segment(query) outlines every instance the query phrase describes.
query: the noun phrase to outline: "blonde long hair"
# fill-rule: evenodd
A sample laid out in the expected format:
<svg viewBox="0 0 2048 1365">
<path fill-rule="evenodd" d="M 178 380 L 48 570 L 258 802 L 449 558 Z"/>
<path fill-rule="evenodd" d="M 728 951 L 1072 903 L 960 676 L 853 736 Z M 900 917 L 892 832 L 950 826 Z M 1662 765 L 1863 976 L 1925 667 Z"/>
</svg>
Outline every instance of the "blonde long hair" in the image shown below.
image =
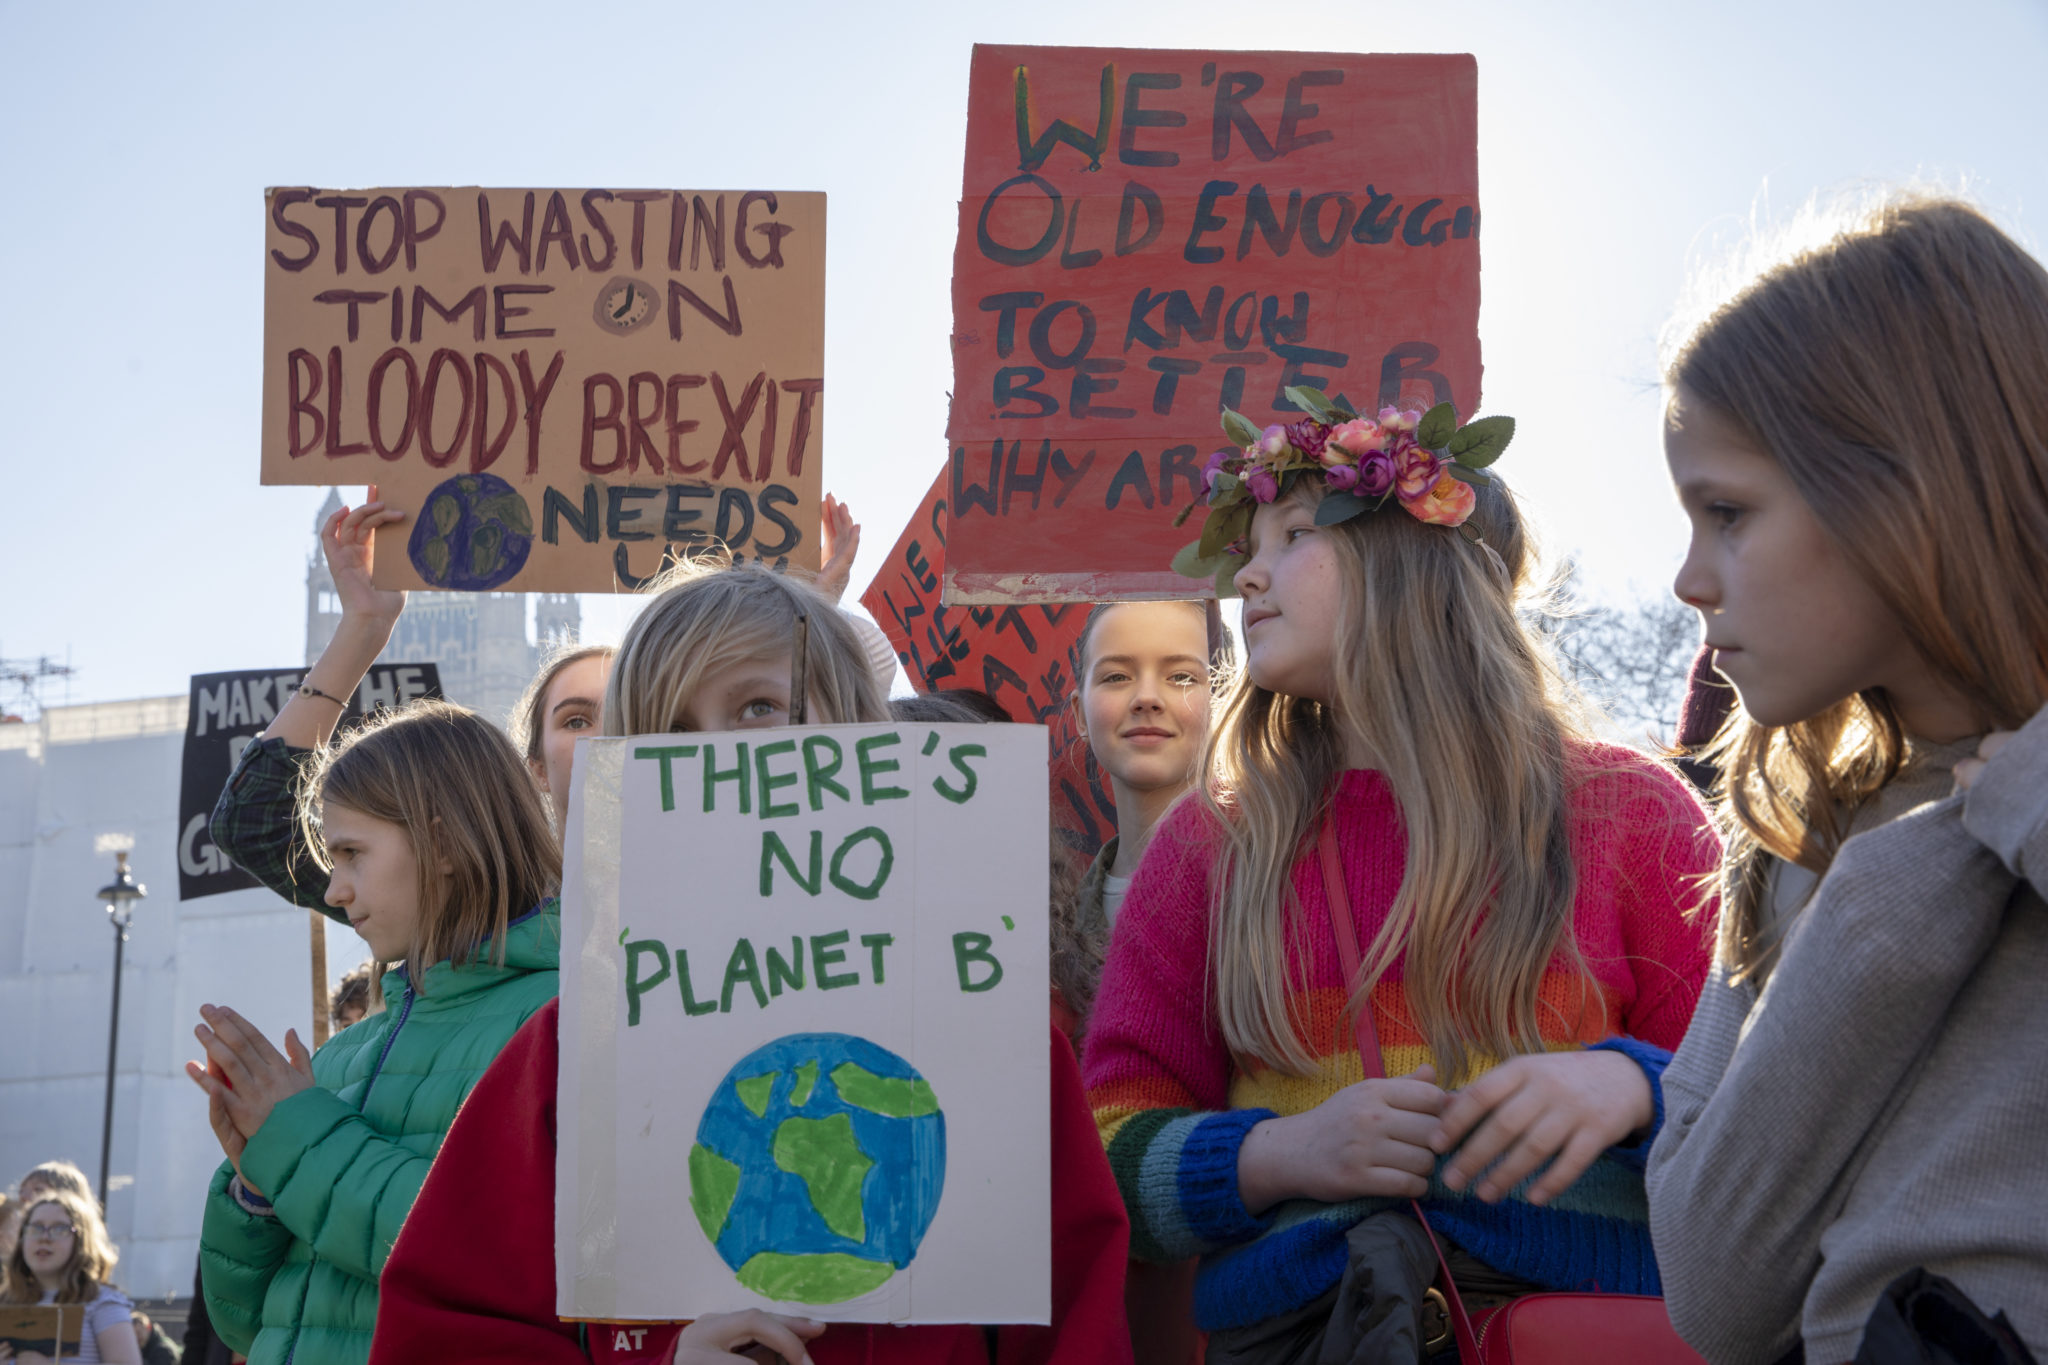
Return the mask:
<svg viewBox="0 0 2048 1365">
<path fill-rule="evenodd" d="M 1352 988 L 1353 1006 L 1366 1009 L 1371 988 L 1401 958 L 1407 999 L 1447 1085 L 1494 1057 L 1543 1050 L 1536 1005 L 1547 965 L 1561 952 L 1585 974 L 1569 925 L 1575 890 L 1567 817 L 1571 748 L 1577 734 L 1556 669 L 1515 610 L 1532 556 L 1513 496 L 1496 483 L 1481 490 L 1473 520 L 1493 552 L 1395 511 L 1363 515 L 1324 530 L 1338 553 L 1340 607 L 1332 626 L 1337 694 L 1330 705 L 1261 689 L 1243 668 L 1230 680 L 1206 747 L 1200 798 L 1226 835 L 1214 887 L 1210 956 L 1222 1033 L 1233 1054 L 1301 1075 L 1315 1066 L 1289 1008 L 1288 947 L 1302 916 L 1289 871 L 1312 844 L 1345 761 L 1347 728 L 1375 754 L 1402 812 L 1408 854 L 1401 888 Z"/>
<path fill-rule="evenodd" d="M 1668 395 L 1705 407 L 1784 469 L 1833 544 L 1897 617 L 1938 678 L 1962 696 L 1987 727 L 2018 728 L 2048 700 L 2048 271 L 1974 207 L 1952 199 L 1897 194 L 1868 209 L 1837 209 L 1823 217 L 1833 231 L 1760 271 L 1681 339 L 1665 369 Z M 1891 701 L 1880 688 L 1843 699 L 1814 717 L 1781 728 L 1758 725 L 1736 710 L 1715 743 L 1713 757 L 1726 775 L 1719 805 L 1731 833 L 1717 956 L 1742 974 L 1767 965 L 1777 939 L 1758 930 L 1768 855 L 1824 874 L 1846 834 L 1842 817 L 1893 779 L 1905 758 L 1905 737 Z"/>
<path fill-rule="evenodd" d="M 655 579 L 646 590 L 654 597 L 632 624 L 618 650 L 604 698 L 603 734 L 615 736 L 668 732 L 705 676 L 738 660 L 768 656 L 793 648 L 798 615 L 807 616 L 807 719 L 814 724 L 873 723 L 891 720 L 886 698 L 856 630 L 831 601 L 805 580 L 754 562 L 737 563 L 716 551 L 684 559 Z"/>
<path fill-rule="evenodd" d="M 56 1294 L 56 1303 L 90 1303 L 107 1282 L 119 1257 L 93 1200 L 64 1187 L 54 1187 L 28 1202 L 23 1214 L 22 1237 L 4 1263 L 4 1273 L 0 1273 L 0 1302 L 15 1304 L 38 1304 L 44 1291 L 26 1261 L 27 1225 L 36 1209 L 48 1203 L 63 1209 L 75 1229 L 72 1256 L 64 1268 L 63 1281 Z"/>
<path fill-rule="evenodd" d="M 488 941 L 493 962 L 502 964 L 509 919 L 547 901 L 559 890 L 560 845 L 530 774 L 506 735 L 473 712 L 443 701 L 419 700 L 383 713 L 320 753 L 303 784 L 299 810 L 300 831 L 319 866 L 332 870 L 320 821 L 324 805 L 335 804 L 405 829 L 418 869 L 419 931 L 405 961 L 414 990 L 423 988 L 423 966 L 451 959 L 461 966 Z"/>
</svg>

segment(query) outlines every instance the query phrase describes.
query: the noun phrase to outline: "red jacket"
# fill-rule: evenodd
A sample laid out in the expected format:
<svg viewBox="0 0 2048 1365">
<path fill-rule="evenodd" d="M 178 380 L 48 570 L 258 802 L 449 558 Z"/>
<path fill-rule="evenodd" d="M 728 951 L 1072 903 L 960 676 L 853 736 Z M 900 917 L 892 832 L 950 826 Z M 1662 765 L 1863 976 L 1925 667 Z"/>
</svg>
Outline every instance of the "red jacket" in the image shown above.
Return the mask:
<svg viewBox="0 0 2048 1365">
<path fill-rule="evenodd" d="M 554 1229 L 559 1001 L 550 1003 L 521 1028 L 474 1088 L 452 1126 L 383 1271 L 371 1365 L 474 1360 L 553 1362 L 669 1360 L 679 1326 L 589 1324 L 587 1354 L 577 1325 L 555 1318 Z M 1129 1223 L 1081 1088 L 1078 1067 L 1064 1035 L 1051 1031 L 1052 1325 L 996 1328 L 993 1358 L 986 1330 L 972 1325 L 908 1326 L 835 1325 L 809 1345 L 814 1365 L 885 1361 L 892 1365 L 972 1365 L 1021 1363 L 1127 1365 L 1132 1359 L 1123 1301 Z"/>
</svg>

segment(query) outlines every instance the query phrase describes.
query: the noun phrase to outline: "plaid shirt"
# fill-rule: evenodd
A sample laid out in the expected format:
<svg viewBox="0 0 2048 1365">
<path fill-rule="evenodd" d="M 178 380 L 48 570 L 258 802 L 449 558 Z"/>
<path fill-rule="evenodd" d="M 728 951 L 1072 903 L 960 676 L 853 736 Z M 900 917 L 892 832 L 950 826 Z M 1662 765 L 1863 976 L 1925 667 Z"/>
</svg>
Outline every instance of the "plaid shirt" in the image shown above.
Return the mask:
<svg viewBox="0 0 2048 1365">
<path fill-rule="evenodd" d="M 296 808 L 301 773 L 315 751 L 290 747 L 282 738 L 252 740 L 245 748 L 212 813 L 210 827 L 214 843 L 234 863 L 281 897 L 345 923 L 345 916 L 325 901 L 330 879 L 298 836 Z"/>
</svg>

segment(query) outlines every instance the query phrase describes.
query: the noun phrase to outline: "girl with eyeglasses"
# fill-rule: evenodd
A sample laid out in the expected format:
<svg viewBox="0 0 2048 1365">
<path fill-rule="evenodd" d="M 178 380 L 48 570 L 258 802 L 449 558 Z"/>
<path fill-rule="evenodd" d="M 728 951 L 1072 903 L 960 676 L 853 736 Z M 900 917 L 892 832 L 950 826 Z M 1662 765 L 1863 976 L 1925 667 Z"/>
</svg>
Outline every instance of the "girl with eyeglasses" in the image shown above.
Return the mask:
<svg viewBox="0 0 2048 1365">
<path fill-rule="evenodd" d="M 52 1188 L 41 1191 L 28 1204 L 19 1242 L 0 1270 L 0 1302 L 11 1305 L 84 1305 L 84 1325 L 77 1354 L 65 1360 L 141 1365 L 141 1356 L 132 1325 L 132 1305 L 126 1296 L 107 1282 L 117 1257 L 94 1203 L 66 1189 Z M 51 1358 L 37 1351 L 15 1351 L 9 1342 L 0 1341 L 0 1360 L 23 1365 L 49 1365 Z"/>
</svg>

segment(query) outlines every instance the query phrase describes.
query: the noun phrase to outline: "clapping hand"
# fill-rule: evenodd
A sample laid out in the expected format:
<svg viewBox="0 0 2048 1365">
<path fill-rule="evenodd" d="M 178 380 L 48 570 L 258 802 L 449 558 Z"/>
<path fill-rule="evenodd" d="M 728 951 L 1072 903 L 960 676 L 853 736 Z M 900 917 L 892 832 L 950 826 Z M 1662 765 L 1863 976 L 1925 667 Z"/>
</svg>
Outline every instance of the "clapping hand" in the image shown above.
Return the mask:
<svg viewBox="0 0 2048 1365">
<path fill-rule="evenodd" d="M 227 1008 L 204 1004 L 200 1009 L 205 1022 L 195 1027 L 195 1035 L 208 1055 L 205 1064 L 188 1060 L 185 1071 L 209 1096 L 209 1120 L 224 1151 L 240 1173 L 240 1160 L 246 1141 L 257 1133 L 277 1103 L 313 1085 L 310 1054 L 292 1029 L 285 1034 L 286 1054 L 281 1054 L 258 1029 Z"/>
</svg>

